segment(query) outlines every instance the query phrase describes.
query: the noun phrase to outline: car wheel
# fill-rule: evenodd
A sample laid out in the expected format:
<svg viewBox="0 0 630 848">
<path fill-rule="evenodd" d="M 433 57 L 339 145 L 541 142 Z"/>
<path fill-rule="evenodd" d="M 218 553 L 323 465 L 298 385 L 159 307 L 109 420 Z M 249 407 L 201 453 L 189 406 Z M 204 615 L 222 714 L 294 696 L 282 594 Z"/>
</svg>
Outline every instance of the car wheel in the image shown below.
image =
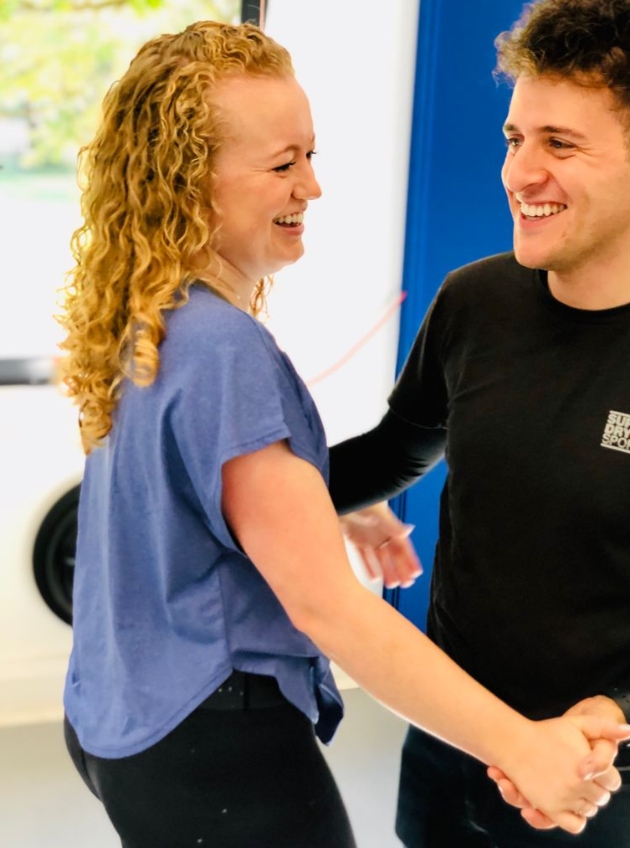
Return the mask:
<svg viewBox="0 0 630 848">
<path fill-rule="evenodd" d="M 43 599 L 50 609 L 61 619 L 68 624 L 72 624 L 72 587 L 73 583 L 77 533 L 77 519 L 80 485 L 77 485 L 64 494 L 53 506 L 43 520 L 36 538 L 33 553 L 33 565 L 36 584 Z"/>
</svg>

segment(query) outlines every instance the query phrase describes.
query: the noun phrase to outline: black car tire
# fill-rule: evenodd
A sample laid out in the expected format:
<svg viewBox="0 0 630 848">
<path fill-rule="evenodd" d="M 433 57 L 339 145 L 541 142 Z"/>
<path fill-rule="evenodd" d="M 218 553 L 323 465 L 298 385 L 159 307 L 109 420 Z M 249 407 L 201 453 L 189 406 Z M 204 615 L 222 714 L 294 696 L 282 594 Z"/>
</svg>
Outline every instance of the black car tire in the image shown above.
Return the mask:
<svg viewBox="0 0 630 848">
<path fill-rule="evenodd" d="M 54 504 L 45 517 L 36 536 L 33 553 L 33 566 L 35 580 L 42 598 L 55 615 L 68 624 L 72 624 L 72 590 L 77 533 L 77 519 L 80 484 L 68 491 Z"/>
</svg>

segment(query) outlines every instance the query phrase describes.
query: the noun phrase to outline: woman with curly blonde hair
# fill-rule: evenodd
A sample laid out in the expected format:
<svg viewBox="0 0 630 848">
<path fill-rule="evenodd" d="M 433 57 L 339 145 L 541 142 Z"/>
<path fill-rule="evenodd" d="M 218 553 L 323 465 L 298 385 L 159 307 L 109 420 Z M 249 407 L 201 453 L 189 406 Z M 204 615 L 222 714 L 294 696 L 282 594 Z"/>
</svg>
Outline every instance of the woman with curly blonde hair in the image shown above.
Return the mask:
<svg viewBox="0 0 630 848">
<path fill-rule="evenodd" d="M 342 800 L 316 741 L 330 742 L 344 712 L 328 657 L 391 709 L 502 770 L 559 825 L 576 827 L 575 806 L 605 802 L 605 791 L 577 776 L 577 765 L 590 750 L 586 736 L 620 735 L 614 723 L 577 718 L 535 723 L 524 719 L 469 678 L 413 626 L 355 578 L 327 487 L 328 450 L 321 420 L 305 386 L 256 314 L 262 306 L 265 278 L 302 256 L 305 211 L 321 192 L 313 171 L 314 133 L 308 100 L 297 82 L 286 51 L 254 26 L 202 22 L 147 43 L 107 95 L 101 129 L 83 153 L 83 226 L 74 236 L 75 267 L 61 321 L 67 330 L 62 374 L 78 409 L 87 457 L 81 492 L 73 600 L 73 644 L 64 693 L 67 747 L 87 785 L 102 802 L 125 848 L 353 848 L 355 843 Z M 365 549 L 405 579 L 419 571 L 405 528 L 379 503 L 353 532 Z"/>
<path fill-rule="evenodd" d="M 210 220 L 213 161 L 221 147 L 220 117 L 205 94 L 219 78 L 235 71 L 272 76 L 293 75 L 291 58 L 285 49 L 267 39 L 253 27 L 244 27 L 238 38 L 221 24 L 207 23 L 189 28 L 179 35 L 157 38 L 142 47 L 123 79 L 113 85 L 104 101 L 102 123 L 92 143 L 81 150 L 82 226 L 73 234 L 72 245 L 75 262 L 60 322 L 69 335 L 61 346 L 68 354 L 61 362 L 62 374 L 69 393 L 80 404 L 82 440 L 87 453 L 109 432 L 122 381 L 129 376 L 136 385 L 149 385 L 156 378 L 159 362 L 158 348 L 165 331 L 164 312 L 184 303 L 188 284 L 204 276 L 229 297 L 232 293 L 208 247 L 217 225 Z M 264 307 L 265 280 L 261 278 L 251 294 L 251 305 L 254 316 Z"/>
</svg>

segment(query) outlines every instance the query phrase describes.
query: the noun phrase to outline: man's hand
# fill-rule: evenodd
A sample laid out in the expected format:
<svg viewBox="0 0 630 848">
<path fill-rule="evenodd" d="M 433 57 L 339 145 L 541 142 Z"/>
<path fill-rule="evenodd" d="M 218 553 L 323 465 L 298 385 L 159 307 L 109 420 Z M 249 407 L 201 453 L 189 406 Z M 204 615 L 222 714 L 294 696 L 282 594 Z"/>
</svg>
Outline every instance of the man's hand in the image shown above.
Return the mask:
<svg viewBox="0 0 630 848">
<path fill-rule="evenodd" d="M 621 778 L 616 768 L 612 765 L 617 754 L 619 744 L 628 739 L 628 735 L 624 736 L 622 730 L 607 738 L 601 737 L 589 738 L 591 753 L 579 763 L 578 774 L 584 778 L 592 778 L 593 782 L 609 793 L 615 792 L 621 786 Z M 504 772 L 493 766 L 488 769 L 488 775 L 496 784 L 503 798 L 508 804 L 520 808 L 522 817 L 535 829 L 550 829 L 556 826 L 548 816 L 533 807 Z M 565 716 L 581 717 L 586 716 L 597 716 L 625 726 L 625 716 L 615 701 L 605 696 L 594 696 L 581 701 L 566 711 Z M 586 819 L 594 816 L 598 810 L 599 806 L 585 804 L 580 812 Z"/>
<path fill-rule="evenodd" d="M 385 501 L 340 517 L 341 528 L 345 536 L 356 548 L 369 575 L 372 580 L 382 579 L 385 586 L 389 588 L 410 586 L 422 572 L 421 564 L 409 537 L 415 527 L 401 523 Z"/>
<path fill-rule="evenodd" d="M 580 775 L 585 777 L 590 774 L 597 775 L 597 782 L 601 783 L 606 774 L 606 764 L 611 765 L 617 756 L 619 744 L 624 739 L 617 739 L 600 738 L 591 741 L 592 754 L 580 765 Z M 622 710 L 614 700 L 604 695 L 599 695 L 581 700 L 565 712 L 565 716 L 598 716 L 602 718 L 608 718 L 617 723 L 624 724 L 626 720 Z M 619 788 L 620 783 L 615 786 L 613 791 Z"/>
</svg>

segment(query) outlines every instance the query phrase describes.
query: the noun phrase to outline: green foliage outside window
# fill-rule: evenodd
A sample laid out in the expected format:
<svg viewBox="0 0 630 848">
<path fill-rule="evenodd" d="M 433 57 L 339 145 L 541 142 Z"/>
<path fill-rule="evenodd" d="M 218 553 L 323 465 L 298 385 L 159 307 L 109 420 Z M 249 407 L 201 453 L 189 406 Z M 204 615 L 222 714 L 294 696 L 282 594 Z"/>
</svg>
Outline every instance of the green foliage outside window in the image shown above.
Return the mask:
<svg viewBox="0 0 630 848">
<path fill-rule="evenodd" d="M 211 19 L 238 22 L 241 3 L 236 0 L 0 0 L 0 174 L 38 170 L 74 170 L 78 148 L 90 139 L 99 117 L 102 99 L 109 85 L 123 73 L 140 44 L 160 33 L 179 31 L 194 20 Z"/>
</svg>

